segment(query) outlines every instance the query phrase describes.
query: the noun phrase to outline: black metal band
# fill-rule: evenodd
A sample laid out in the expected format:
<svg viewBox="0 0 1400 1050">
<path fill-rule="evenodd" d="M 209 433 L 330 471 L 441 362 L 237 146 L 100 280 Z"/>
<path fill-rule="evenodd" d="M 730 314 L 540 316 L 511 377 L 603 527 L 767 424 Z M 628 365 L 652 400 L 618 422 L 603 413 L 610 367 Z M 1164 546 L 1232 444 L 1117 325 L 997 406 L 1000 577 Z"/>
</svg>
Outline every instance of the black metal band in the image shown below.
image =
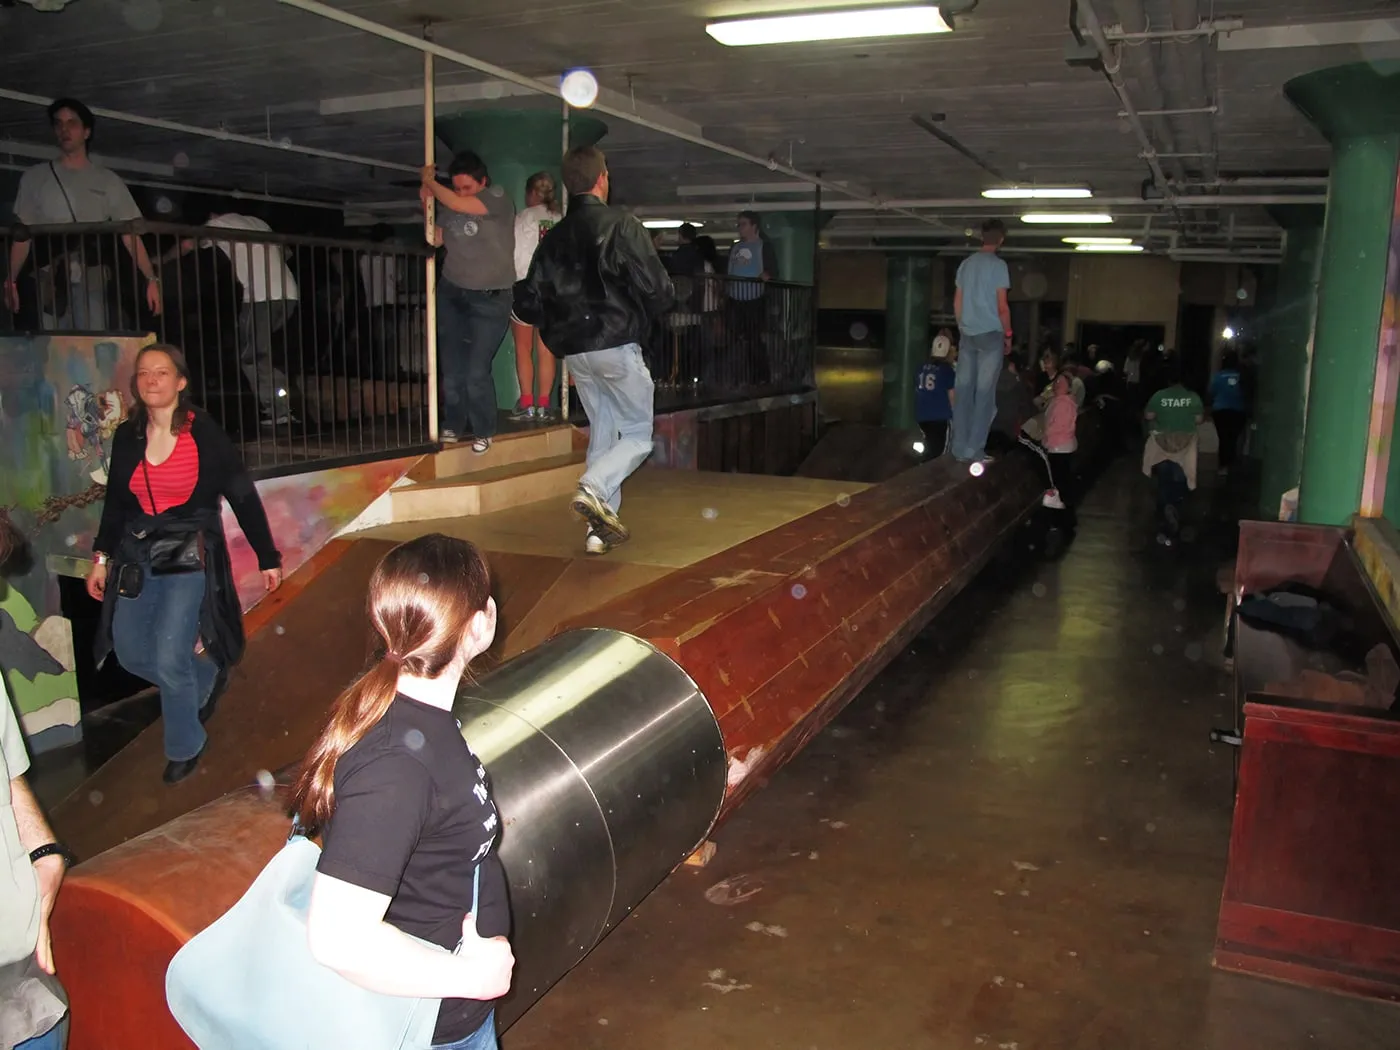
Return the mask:
<svg viewBox="0 0 1400 1050">
<path fill-rule="evenodd" d="M 74 854 L 59 842 L 51 842 L 40 846 L 30 852 L 29 857 L 32 864 L 48 856 L 60 856 L 64 861 L 66 866 L 71 868 L 78 862 Z"/>
</svg>

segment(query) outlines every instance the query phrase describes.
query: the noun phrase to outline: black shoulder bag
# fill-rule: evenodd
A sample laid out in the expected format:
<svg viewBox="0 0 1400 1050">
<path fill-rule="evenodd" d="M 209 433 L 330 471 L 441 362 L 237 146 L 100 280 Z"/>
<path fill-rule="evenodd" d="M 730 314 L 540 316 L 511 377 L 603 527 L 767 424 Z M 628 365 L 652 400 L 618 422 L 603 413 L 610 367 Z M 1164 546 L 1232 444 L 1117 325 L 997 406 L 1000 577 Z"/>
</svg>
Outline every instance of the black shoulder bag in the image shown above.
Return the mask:
<svg viewBox="0 0 1400 1050">
<path fill-rule="evenodd" d="M 189 573 L 203 570 L 205 565 L 205 542 L 203 528 L 194 527 L 189 529 L 172 530 L 150 534 L 147 545 L 148 561 L 152 575 Z M 157 510 L 150 480 L 146 457 L 142 454 L 141 465 L 153 513 Z"/>
</svg>

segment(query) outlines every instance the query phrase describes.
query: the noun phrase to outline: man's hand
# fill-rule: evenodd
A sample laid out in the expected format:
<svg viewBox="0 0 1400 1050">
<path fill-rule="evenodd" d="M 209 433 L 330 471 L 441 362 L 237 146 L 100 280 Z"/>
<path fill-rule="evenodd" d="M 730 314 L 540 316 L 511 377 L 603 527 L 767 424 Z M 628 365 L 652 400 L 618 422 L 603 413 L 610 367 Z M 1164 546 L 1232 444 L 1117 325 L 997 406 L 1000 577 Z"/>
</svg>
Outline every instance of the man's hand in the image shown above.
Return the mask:
<svg viewBox="0 0 1400 1050">
<path fill-rule="evenodd" d="M 55 971 L 49 925 L 49 921 L 66 867 L 65 861 L 59 856 L 48 856 L 40 859 L 33 865 L 38 885 L 40 900 L 40 924 L 35 957 L 38 964 L 45 972 L 52 975 Z"/>
<path fill-rule="evenodd" d="M 20 308 L 20 303 L 17 285 L 13 280 L 7 280 L 4 284 L 4 300 L 6 308 L 12 313 L 17 313 Z"/>
<path fill-rule="evenodd" d="M 266 591 L 269 592 L 275 591 L 281 584 L 282 580 L 282 571 L 279 567 L 273 569 L 263 570 L 261 574 L 264 582 Z"/>
<path fill-rule="evenodd" d="M 1004 332 L 1004 345 L 1003 350 L 1004 356 L 1008 356 L 1012 352 L 1013 344 L 1013 332 Z"/>
<path fill-rule="evenodd" d="M 162 296 L 160 283 L 157 278 L 151 277 L 146 280 L 146 303 L 154 315 L 159 316 L 162 311 Z"/>
<path fill-rule="evenodd" d="M 436 169 L 434 165 L 424 165 L 421 170 L 420 174 L 422 185 L 425 189 L 430 187 L 437 179 Z"/>
</svg>

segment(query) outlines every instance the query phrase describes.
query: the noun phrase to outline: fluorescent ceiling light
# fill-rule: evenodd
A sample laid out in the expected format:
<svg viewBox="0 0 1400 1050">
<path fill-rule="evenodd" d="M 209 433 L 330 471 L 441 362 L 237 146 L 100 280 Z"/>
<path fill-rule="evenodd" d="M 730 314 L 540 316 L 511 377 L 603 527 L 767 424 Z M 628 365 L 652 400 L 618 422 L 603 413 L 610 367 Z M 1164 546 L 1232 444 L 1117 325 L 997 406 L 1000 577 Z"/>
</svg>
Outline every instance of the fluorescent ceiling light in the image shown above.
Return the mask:
<svg viewBox="0 0 1400 1050">
<path fill-rule="evenodd" d="M 1078 244 L 1075 250 L 1079 252 L 1104 253 L 1139 253 L 1144 251 L 1144 246 L 1135 244 Z"/>
<path fill-rule="evenodd" d="M 1114 221 L 1111 215 L 1104 213 L 1026 213 L 1020 217 L 1022 222 L 1033 224 L 1110 224 Z"/>
<path fill-rule="evenodd" d="M 1062 243 L 1081 245 L 1129 245 L 1133 243 L 1130 237 L 1116 237 L 1086 236 L 1079 235 L 1062 237 Z"/>
<path fill-rule="evenodd" d="M 981 195 L 988 199 L 1080 199 L 1093 197 L 1092 191 L 1085 187 L 1002 187 L 984 190 Z"/>
<path fill-rule="evenodd" d="M 651 229 L 676 229 L 686 224 L 687 220 L 669 219 L 648 219 L 643 221 L 644 227 Z M 692 223 L 692 225 L 703 225 L 698 223 Z"/>
<path fill-rule="evenodd" d="M 705 31 L 718 42 L 727 46 L 743 46 L 948 33 L 951 29 L 936 5 L 920 5 L 816 12 L 717 22 L 708 24 Z"/>
</svg>

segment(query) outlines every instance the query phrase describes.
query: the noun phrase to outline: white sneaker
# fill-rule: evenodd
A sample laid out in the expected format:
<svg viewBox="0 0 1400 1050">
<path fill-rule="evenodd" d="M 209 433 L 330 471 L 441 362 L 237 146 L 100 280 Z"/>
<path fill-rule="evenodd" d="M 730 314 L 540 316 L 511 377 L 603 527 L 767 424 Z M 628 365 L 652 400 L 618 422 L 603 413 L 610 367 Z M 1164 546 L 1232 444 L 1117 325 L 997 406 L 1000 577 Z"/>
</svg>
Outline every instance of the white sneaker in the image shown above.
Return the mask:
<svg viewBox="0 0 1400 1050">
<path fill-rule="evenodd" d="M 611 549 L 610 545 L 600 536 L 590 530 L 587 534 L 585 544 L 585 550 L 587 554 L 594 555 L 600 555 L 608 553 Z"/>
<path fill-rule="evenodd" d="M 1067 509 L 1060 495 L 1056 489 L 1050 489 L 1045 492 L 1042 501 L 1043 506 L 1050 509 L 1062 510 Z"/>
<path fill-rule="evenodd" d="M 473 453 L 478 455 L 485 454 L 492 447 L 492 440 L 489 438 L 477 438 L 472 441 L 471 446 Z"/>
</svg>

